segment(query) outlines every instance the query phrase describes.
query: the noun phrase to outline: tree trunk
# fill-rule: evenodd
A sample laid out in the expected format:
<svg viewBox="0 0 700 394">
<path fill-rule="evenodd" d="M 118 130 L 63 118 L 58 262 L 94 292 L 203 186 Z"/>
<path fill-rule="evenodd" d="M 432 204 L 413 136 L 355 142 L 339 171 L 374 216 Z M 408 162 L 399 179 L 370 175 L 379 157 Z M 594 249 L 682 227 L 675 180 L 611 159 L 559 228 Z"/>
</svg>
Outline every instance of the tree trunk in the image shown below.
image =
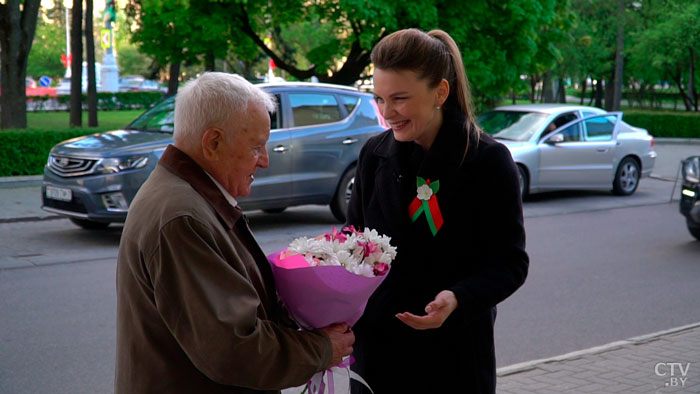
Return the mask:
<svg viewBox="0 0 700 394">
<path fill-rule="evenodd" d="M 78 127 L 82 126 L 82 53 L 83 49 L 82 40 L 82 23 L 83 19 L 82 0 L 75 0 L 73 3 L 70 39 L 71 37 L 71 53 L 72 57 L 71 70 L 70 116 L 69 123 L 70 127 Z"/>
<path fill-rule="evenodd" d="M 681 70 L 680 69 L 680 65 L 677 65 L 675 73 L 672 74 L 672 78 L 677 85 L 679 89 L 680 94 L 686 109 L 686 111 L 692 111 L 692 104 L 684 88 L 683 87 Z"/>
<path fill-rule="evenodd" d="M 603 88 L 604 82 L 603 78 L 598 78 L 597 81 L 595 95 L 595 107 L 602 108 L 603 106 L 604 86 Z"/>
<path fill-rule="evenodd" d="M 85 25 L 85 32 L 87 63 L 87 71 L 88 87 L 87 91 L 88 109 L 88 127 L 98 127 L 97 104 L 97 98 L 95 64 L 95 54 L 93 28 L 93 0 L 86 0 Z"/>
<path fill-rule="evenodd" d="M 614 87 L 615 83 L 614 79 L 615 77 L 615 73 L 613 69 L 606 79 L 604 90 L 604 109 L 607 111 L 613 111 L 614 91 Z"/>
<path fill-rule="evenodd" d="M 614 86 L 613 85 L 612 103 L 608 106 L 615 111 L 619 111 L 621 107 L 622 92 L 623 84 L 623 63 L 624 39 L 625 9 L 624 0 L 617 0 L 617 35 L 616 42 L 615 63 Z M 605 107 L 608 107 L 607 102 Z"/>
<path fill-rule="evenodd" d="M 27 128 L 26 105 L 26 94 L 25 81 L 28 56 L 32 45 L 36 28 L 40 0 L 8 0 L 0 5 L 0 75 L 2 76 L 0 86 L 0 128 Z"/>
<path fill-rule="evenodd" d="M 556 101 L 559 103 L 565 103 L 567 102 L 566 98 L 566 94 L 565 81 L 561 78 L 558 79 L 558 84 L 556 97 Z"/>
<path fill-rule="evenodd" d="M 695 87 L 695 74 L 694 76 L 695 53 L 694 49 L 689 47 L 690 54 L 690 58 L 689 81 L 689 97 L 691 102 L 693 103 L 694 109 L 697 113 L 698 109 L 698 100 L 697 93 Z"/>
<path fill-rule="evenodd" d="M 216 71 L 215 62 L 215 57 L 213 51 L 207 51 L 205 55 L 205 70 L 208 71 Z"/>
<path fill-rule="evenodd" d="M 177 62 L 175 63 L 171 63 L 169 69 L 169 75 L 168 90 L 165 96 L 170 97 L 176 95 L 178 90 L 179 78 L 181 62 Z"/>
<path fill-rule="evenodd" d="M 536 94 L 536 87 L 538 80 L 537 76 L 536 74 L 532 74 L 531 76 L 530 74 L 530 100 L 532 103 L 536 103 L 537 99 Z"/>
<path fill-rule="evenodd" d="M 552 84 L 551 72 L 547 70 L 544 74 L 542 81 L 542 93 L 541 102 L 546 103 L 551 103 L 555 102 L 554 95 L 554 90 Z"/>
<path fill-rule="evenodd" d="M 584 77 L 583 79 L 581 93 L 580 105 L 584 105 L 585 95 L 587 91 L 587 77 Z"/>
<path fill-rule="evenodd" d="M 516 103 L 516 94 L 514 88 L 511 88 L 511 92 L 512 104 L 515 105 Z"/>
</svg>

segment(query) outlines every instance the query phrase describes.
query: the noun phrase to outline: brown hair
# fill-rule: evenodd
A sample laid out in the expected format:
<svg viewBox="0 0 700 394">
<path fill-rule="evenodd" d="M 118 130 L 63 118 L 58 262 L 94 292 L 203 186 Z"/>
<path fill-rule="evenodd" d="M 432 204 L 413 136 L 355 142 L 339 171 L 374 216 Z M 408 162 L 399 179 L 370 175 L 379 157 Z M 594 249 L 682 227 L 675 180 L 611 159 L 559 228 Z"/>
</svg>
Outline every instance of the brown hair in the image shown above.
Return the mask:
<svg viewBox="0 0 700 394">
<path fill-rule="evenodd" d="M 409 70 L 415 72 L 420 80 L 426 80 L 431 88 L 436 87 L 442 79 L 446 80 L 450 87 L 449 95 L 444 104 L 444 108 L 461 112 L 466 116 L 465 128 L 467 132 L 467 148 L 465 148 L 465 157 L 471 136 L 475 137 L 478 144 L 480 130 L 475 121 L 472 109 L 470 88 L 460 52 L 455 42 L 449 34 L 441 30 L 432 30 L 427 33 L 417 29 L 412 28 L 394 32 L 381 40 L 373 49 L 371 53 L 371 60 L 376 68 L 386 70 Z"/>
</svg>

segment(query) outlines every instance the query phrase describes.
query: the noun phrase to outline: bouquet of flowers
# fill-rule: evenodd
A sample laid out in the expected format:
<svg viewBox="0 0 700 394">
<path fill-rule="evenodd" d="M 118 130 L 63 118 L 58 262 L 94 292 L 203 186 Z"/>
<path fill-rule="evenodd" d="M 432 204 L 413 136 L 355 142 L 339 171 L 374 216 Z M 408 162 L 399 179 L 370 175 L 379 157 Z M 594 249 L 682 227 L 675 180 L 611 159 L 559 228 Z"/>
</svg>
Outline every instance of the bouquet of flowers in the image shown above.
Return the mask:
<svg viewBox="0 0 700 394">
<path fill-rule="evenodd" d="M 303 237 L 295 239 L 287 249 L 268 256 L 276 283 L 278 295 L 295 321 L 304 329 L 320 328 L 335 323 L 346 323 L 350 326 L 354 325 L 363 313 L 368 299 L 388 274 L 391 262 L 395 259 L 397 251 L 390 243 L 390 238 L 368 228 L 361 232 L 353 227 L 347 227 L 339 231 L 334 228 L 331 232 L 312 238 Z M 358 375 L 348 368 L 353 359 L 349 358 L 339 365 L 314 375 L 306 386 L 312 394 L 323 393 L 327 382 L 330 394 L 334 393 L 333 372 L 346 370 L 349 378 L 368 384 Z"/>
<path fill-rule="evenodd" d="M 361 231 L 351 227 L 346 227 L 339 231 L 334 228 L 331 232 L 314 238 L 301 237 L 294 240 L 287 249 L 268 256 L 276 283 L 278 294 L 292 316 L 302 328 L 309 329 L 324 327 L 331 324 L 344 322 L 351 326 L 355 324 L 362 314 L 368 299 L 385 278 L 398 251 L 390 243 L 390 238 L 368 228 Z"/>
</svg>

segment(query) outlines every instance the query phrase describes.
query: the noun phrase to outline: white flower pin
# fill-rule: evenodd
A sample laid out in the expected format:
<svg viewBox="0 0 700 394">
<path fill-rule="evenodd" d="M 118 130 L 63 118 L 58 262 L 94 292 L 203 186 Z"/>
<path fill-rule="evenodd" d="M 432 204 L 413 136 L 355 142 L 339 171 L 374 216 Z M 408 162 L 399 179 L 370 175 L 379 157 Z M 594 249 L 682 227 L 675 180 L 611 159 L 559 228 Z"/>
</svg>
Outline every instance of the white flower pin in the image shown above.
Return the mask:
<svg viewBox="0 0 700 394">
<path fill-rule="evenodd" d="M 433 192 L 429 185 L 425 184 L 417 188 L 417 198 L 421 200 L 429 200 L 430 198 L 433 194 Z"/>
</svg>

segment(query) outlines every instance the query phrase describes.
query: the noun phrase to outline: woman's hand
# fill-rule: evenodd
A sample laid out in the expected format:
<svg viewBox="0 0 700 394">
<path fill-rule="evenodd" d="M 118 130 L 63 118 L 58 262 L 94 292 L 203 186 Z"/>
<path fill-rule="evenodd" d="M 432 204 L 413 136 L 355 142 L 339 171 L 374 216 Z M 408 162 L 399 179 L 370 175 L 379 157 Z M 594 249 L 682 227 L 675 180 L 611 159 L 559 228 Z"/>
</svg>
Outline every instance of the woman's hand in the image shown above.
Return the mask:
<svg viewBox="0 0 700 394">
<path fill-rule="evenodd" d="M 449 316 L 458 306 L 457 300 L 453 292 L 448 290 L 444 290 L 437 295 L 434 300 L 427 305 L 425 309 L 427 315 L 423 316 L 419 316 L 406 312 L 397 314 L 396 317 L 407 325 L 415 329 L 420 330 L 439 328 Z"/>
</svg>

